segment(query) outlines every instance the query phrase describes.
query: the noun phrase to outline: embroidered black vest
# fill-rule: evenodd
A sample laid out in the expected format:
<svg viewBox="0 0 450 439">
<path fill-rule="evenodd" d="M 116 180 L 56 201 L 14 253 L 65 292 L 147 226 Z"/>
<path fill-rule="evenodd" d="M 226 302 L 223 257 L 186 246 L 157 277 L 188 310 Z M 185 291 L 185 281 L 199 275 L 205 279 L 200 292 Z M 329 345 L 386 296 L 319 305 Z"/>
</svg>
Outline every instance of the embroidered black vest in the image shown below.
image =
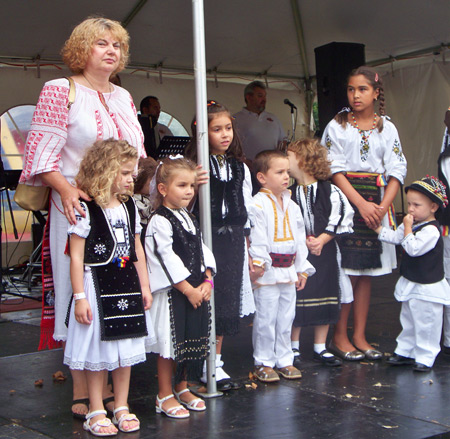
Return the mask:
<svg viewBox="0 0 450 439">
<path fill-rule="evenodd" d="M 421 256 L 413 257 L 404 252 L 402 256 L 402 260 L 400 268 L 400 274 L 408 280 L 422 284 L 429 284 L 439 282 L 444 278 L 443 255 L 443 250 L 444 246 L 442 237 L 441 235 L 435 247 L 427 253 Z M 412 232 L 415 234 L 427 225 L 434 225 L 440 230 L 438 221 L 434 220 L 419 226 Z"/>
<path fill-rule="evenodd" d="M 312 207 L 312 211 L 314 215 L 314 234 L 316 237 L 323 233 L 327 227 L 332 208 L 330 199 L 331 193 L 331 183 L 328 181 L 317 181 L 317 191 L 315 195 L 315 201 Z M 305 214 L 300 199 L 297 198 L 297 191 L 298 185 L 296 183 L 290 187 L 292 200 L 296 202 L 300 206 L 303 217 Z"/>
<path fill-rule="evenodd" d="M 226 165 L 231 169 L 232 177 L 229 181 L 223 181 L 216 177 L 212 171 L 210 173 L 211 212 L 211 219 L 213 227 L 220 227 L 226 225 L 231 225 L 244 226 L 247 220 L 247 211 L 245 206 L 242 188 L 245 176 L 244 164 L 234 158 L 226 158 Z M 222 207 L 224 203 L 227 209 L 227 215 L 223 218 Z M 198 211 L 199 207 L 197 201 L 195 209 L 195 214 L 199 219 Z M 213 160 L 210 160 L 210 166 L 217 167 L 217 163 Z M 216 169 L 217 175 L 220 171 Z"/>
<path fill-rule="evenodd" d="M 85 243 L 84 264 L 90 266 L 105 265 L 112 260 L 117 244 L 115 236 L 111 226 L 105 214 L 104 210 L 93 201 L 85 202 L 88 208 L 91 220 L 90 223 L 91 229 Z M 130 260 L 134 263 L 137 259 L 135 249 L 134 236 L 136 217 L 135 206 L 132 196 L 126 202 L 122 204 L 128 217 L 130 244 Z"/>
<path fill-rule="evenodd" d="M 203 258 L 201 235 L 198 223 L 194 216 L 185 211 L 183 212 L 189 215 L 192 220 L 196 230 L 196 234 L 189 233 L 171 210 L 161 205 L 154 213 L 162 216 L 168 220 L 171 223 L 173 231 L 173 241 L 172 246 L 173 250 L 180 258 L 185 266 L 191 274 L 186 280 L 192 285 L 196 287 L 202 283 L 204 279 L 204 276 L 202 272 Z M 164 261 L 160 261 L 163 267 L 164 269 Z M 171 284 L 173 280 L 169 278 Z"/>
</svg>

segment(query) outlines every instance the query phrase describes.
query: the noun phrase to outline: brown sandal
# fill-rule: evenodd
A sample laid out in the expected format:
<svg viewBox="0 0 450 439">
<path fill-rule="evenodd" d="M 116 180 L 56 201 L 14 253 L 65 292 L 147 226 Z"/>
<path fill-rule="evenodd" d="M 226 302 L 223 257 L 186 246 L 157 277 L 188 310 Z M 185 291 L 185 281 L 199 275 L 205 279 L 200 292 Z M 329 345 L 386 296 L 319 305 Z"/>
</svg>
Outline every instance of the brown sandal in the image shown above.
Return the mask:
<svg viewBox="0 0 450 439">
<path fill-rule="evenodd" d="M 264 382 L 275 382 L 280 380 L 280 379 L 277 373 L 270 367 L 260 365 L 262 366 L 255 366 L 254 373 L 255 376 L 259 381 Z"/>
<path fill-rule="evenodd" d="M 302 378 L 302 376 L 301 372 L 297 368 L 292 365 L 287 367 L 279 368 L 278 367 L 277 372 L 286 379 L 288 379 L 293 380 Z"/>
</svg>

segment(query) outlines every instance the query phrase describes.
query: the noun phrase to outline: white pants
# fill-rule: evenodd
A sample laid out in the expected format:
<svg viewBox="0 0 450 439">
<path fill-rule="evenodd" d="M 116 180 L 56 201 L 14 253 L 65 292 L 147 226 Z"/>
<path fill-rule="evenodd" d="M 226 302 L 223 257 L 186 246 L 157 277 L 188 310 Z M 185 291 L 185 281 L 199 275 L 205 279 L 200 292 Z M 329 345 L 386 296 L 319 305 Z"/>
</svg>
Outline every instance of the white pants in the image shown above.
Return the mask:
<svg viewBox="0 0 450 439">
<path fill-rule="evenodd" d="M 293 321 L 295 316 L 296 289 L 294 284 L 275 284 L 277 285 L 263 286 L 254 291 L 256 310 L 253 325 L 253 354 L 255 365 L 261 365 L 280 368 L 292 365 L 294 358 L 290 341 Z"/>
<path fill-rule="evenodd" d="M 433 366 L 436 357 L 440 351 L 440 341 L 442 329 L 443 315 L 443 305 L 439 303 L 435 303 L 416 299 L 402 302 L 400 321 L 403 329 L 397 338 L 397 347 L 394 353 L 407 357 L 414 358 L 416 362 L 421 363 L 429 367 Z"/>
<path fill-rule="evenodd" d="M 59 194 L 54 189 L 52 192 L 52 201 L 50 219 L 50 250 L 52 266 L 55 297 L 55 327 L 53 337 L 56 341 L 66 340 L 68 330 L 65 324 L 65 320 L 68 312 L 69 304 L 72 294 L 72 288 L 70 276 L 70 257 L 64 254 L 67 241 L 69 224 L 67 218 L 57 208 L 63 211 Z"/>
<path fill-rule="evenodd" d="M 443 237 L 444 247 L 444 265 L 445 277 L 450 286 L 450 237 L 448 236 Z M 446 305 L 448 306 L 444 306 L 444 324 L 443 322 L 444 337 L 443 344 L 448 347 L 450 347 L 450 305 Z"/>
</svg>

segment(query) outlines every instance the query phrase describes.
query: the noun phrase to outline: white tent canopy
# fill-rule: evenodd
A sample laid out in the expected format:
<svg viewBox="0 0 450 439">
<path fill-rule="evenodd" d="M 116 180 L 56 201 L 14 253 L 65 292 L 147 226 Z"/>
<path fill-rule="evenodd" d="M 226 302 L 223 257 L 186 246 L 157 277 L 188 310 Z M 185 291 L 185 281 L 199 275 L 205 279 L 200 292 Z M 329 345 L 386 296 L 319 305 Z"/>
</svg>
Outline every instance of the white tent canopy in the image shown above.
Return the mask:
<svg viewBox="0 0 450 439">
<path fill-rule="evenodd" d="M 443 115 L 450 102 L 450 69 L 444 57 L 450 58 L 449 41 L 450 6 L 448 0 L 381 0 L 375 2 L 320 0 L 315 1 L 283 0 L 230 0 L 225 3 L 210 0 L 205 3 L 206 63 L 209 73 L 208 96 L 226 104 L 234 113 L 243 105 L 243 84 L 255 78 L 267 80 L 269 87 L 268 109 L 279 116 L 287 131 L 290 127 L 290 111 L 282 102 L 286 96 L 300 108 L 297 136 L 308 133 L 310 119 L 305 113 L 304 94 L 304 79 L 315 74 L 314 48 L 333 41 L 361 43 L 365 45 L 366 63 L 379 65 L 386 85 L 387 111 L 397 125 L 409 163 L 409 176 L 419 177 L 424 171 L 433 173 L 443 130 Z M 3 37 L 0 41 L 0 110 L 4 111 L 13 105 L 34 103 L 45 80 L 68 74 L 62 67 L 59 54 L 62 45 L 73 27 L 89 15 L 98 14 L 124 22 L 131 37 L 131 60 L 129 69 L 121 75 L 123 85 L 132 93 L 137 106 L 144 95 L 153 94 L 159 97 L 165 110 L 174 115 L 188 128 L 195 110 L 193 71 L 192 3 L 187 1 L 173 0 L 138 0 L 134 2 L 113 0 L 79 0 L 72 2 L 57 0 L 9 1 L 0 0 L 1 9 L 0 22 Z"/>
</svg>

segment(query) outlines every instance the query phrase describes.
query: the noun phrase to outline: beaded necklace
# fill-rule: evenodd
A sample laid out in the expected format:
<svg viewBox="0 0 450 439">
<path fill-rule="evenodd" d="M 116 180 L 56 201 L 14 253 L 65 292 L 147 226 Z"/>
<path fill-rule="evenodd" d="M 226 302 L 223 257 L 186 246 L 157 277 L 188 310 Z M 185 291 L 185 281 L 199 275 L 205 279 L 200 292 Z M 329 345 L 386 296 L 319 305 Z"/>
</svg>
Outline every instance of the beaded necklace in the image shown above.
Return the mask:
<svg viewBox="0 0 450 439">
<path fill-rule="evenodd" d="M 367 135 L 365 134 L 367 130 L 361 130 L 359 126 L 354 115 L 353 111 L 351 111 L 351 114 L 354 127 L 357 129 L 362 138 L 363 142 L 363 146 L 369 146 L 368 144 L 368 140 L 370 136 L 374 130 L 376 126 L 376 121 L 377 115 L 378 114 L 374 113 L 374 118 L 372 127 Z"/>
</svg>

